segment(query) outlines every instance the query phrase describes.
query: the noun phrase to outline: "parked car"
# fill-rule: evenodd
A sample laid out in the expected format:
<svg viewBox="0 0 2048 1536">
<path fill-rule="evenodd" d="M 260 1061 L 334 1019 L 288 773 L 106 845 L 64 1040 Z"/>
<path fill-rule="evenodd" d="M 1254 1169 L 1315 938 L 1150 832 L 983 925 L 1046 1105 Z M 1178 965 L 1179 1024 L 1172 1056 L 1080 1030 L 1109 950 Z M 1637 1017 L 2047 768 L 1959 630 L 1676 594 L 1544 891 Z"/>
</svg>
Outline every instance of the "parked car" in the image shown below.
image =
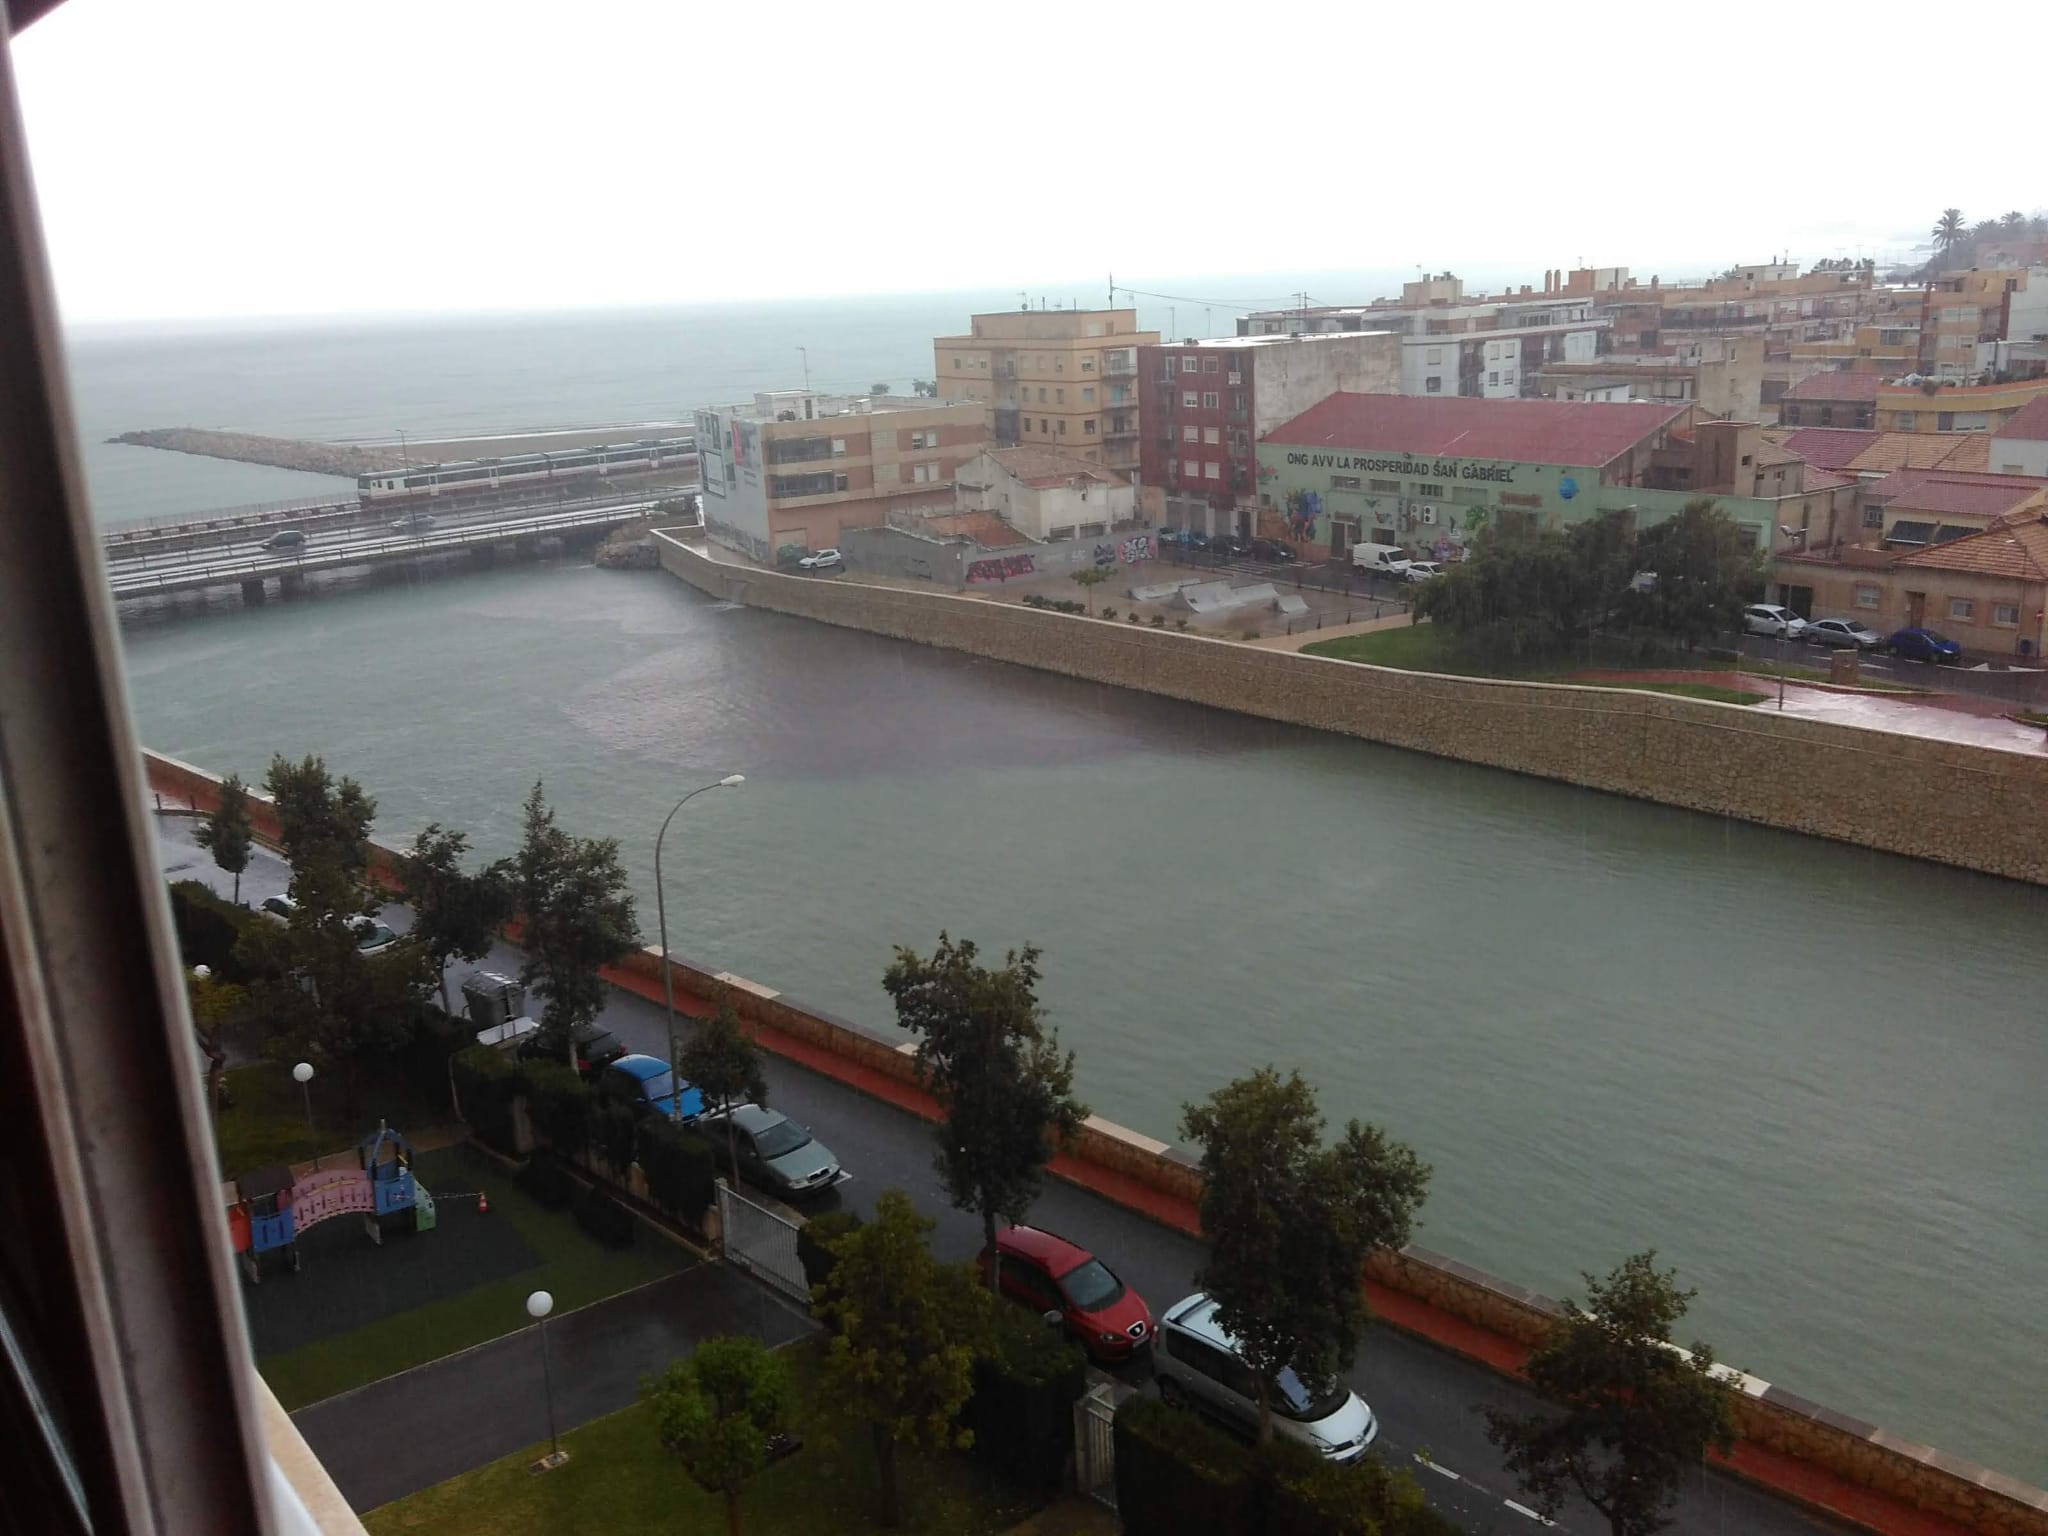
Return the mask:
<svg viewBox="0 0 2048 1536">
<path fill-rule="evenodd" d="M 259 913 L 281 923 L 289 923 L 296 910 L 296 903 L 287 895 L 274 895 L 263 900 L 258 907 Z"/>
<path fill-rule="evenodd" d="M 1798 639 L 1803 635 L 1807 625 L 1805 620 L 1788 608 L 1773 604 L 1752 604 L 1744 608 L 1743 623 L 1746 633 L 1785 639 Z"/>
<path fill-rule="evenodd" d="M 415 512 L 394 520 L 388 525 L 391 530 L 405 532 L 424 532 L 436 526 L 436 519 L 431 515 L 424 512 Z"/>
<path fill-rule="evenodd" d="M 1156 543 L 1162 547 L 1174 547 L 1183 545 L 1185 541 L 1185 532 L 1179 528 L 1167 527 L 1159 530 L 1155 535 Z"/>
<path fill-rule="evenodd" d="M 592 1021 L 577 1025 L 573 1035 L 576 1070 L 587 1078 L 627 1055 L 626 1047 L 614 1034 Z M 522 1059 L 564 1060 L 564 1054 L 554 1043 L 545 1043 L 529 1036 L 521 1041 L 517 1054 Z"/>
<path fill-rule="evenodd" d="M 625 1054 L 614 1060 L 595 1076 L 595 1089 L 601 1098 L 627 1105 L 639 1114 L 653 1114 L 690 1121 L 698 1119 L 704 1111 L 701 1092 L 676 1076 L 669 1062 L 644 1054 Z"/>
<path fill-rule="evenodd" d="M 1162 1398 L 1171 1404 L 1194 1406 L 1241 1435 L 1255 1438 L 1259 1425 L 1258 1384 L 1253 1372 L 1237 1352 L 1235 1341 L 1215 1320 L 1215 1302 L 1199 1292 L 1178 1302 L 1162 1319 L 1153 1365 Z M 1379 1427 L 1369 1407 L 1340 1381 L 1321 1391 L 1313 1391 L 1290 1370 L 1281 1372 L 1272 1406 L 1274 1433 L 1305 1444 L 1334 1461 L 1347 1462 L 1359 1459 L 1377 1436 Z"/>
<path fill-rule="evenodd" d="M 1961 660 L 1962 648 L 1958 643 L 1924 627 L 1908 627 L 1895 632 L 1888 641 L 1893 653 L 1905 658 L 1933 663 L 1953 663 Z"/>
<path fill-rule="evenodd" d="M 985 1281 L 991 1262 L 999 1262 L 998 1286 L 1001 1294 L 1042 1314 L 1059 1312 L 1065 1331 L 1099 1364 L 1115 1364 L 1138 1356 L 1151 1347 L 1154 1331 L 1153 1316 L 1142 1298 L 1090 1252 L 1056 1235 L 1026 1226 L 1013 1226 L 998 1231 L 993 1251 L 984 1247 L 976 1262 Z"/>
<path fill-rule="evenodd" d="M 1823 619 L 1809 622 L 1802 637 L 1811 643 L 1835 649 L 1854 648 L 1861 650 L 1874 650 L 1885 644 L 1884 638 L 1857 621 L 1837 619 Z"/>
<path fill-rule="evenodd" d="M 803 571 L 814 573 L 830 570 L 842 569 L 844 564 L 841 552 L 834 548 L 828 548 L 803 557 L 799 560 L 799 566 Z"/>
<path fill-rule="evenodd" d="M 1294 562 L 1298 558 L 1293 548 L 1282 541 L 1263 538 L 1258 538 L 1251 541 L 1251 553 L 1256 558 L 1278 563 Z"/>
<path fill-rule="evenodd" d="M 302 550 L 307 541 L 305 531 L 298 529 L 284 529 L 270 536 L 263 544 L 263 549 L 270 551 Z"/>
<path fill-rule="evenodd" d="M 1209 549 L 1211 542 L 1206 534 L 1193 530 L 1184 530 L 1181 535 L 1180 543 L 1186 549 L 1200 551 Z"/>
<path fill-rule="evenodd" d="M 707 1113 L 699 1123 L 718 1163 L 742 1179 L 785 1199 L 797 1199 L 823 1192 L 838 1181 L 842 1166 L 829 1148 L 814 1138 L 809 1129 L 777 1111 L 751 1103 L 735 1104 L 730 1113 L 731 1128 L 730 1147 L 724 1110 Z M 732 1170 L 733 1152 L 737 1154 L 738 1170 Z"/>
<path fill-rule="evenodd" d="M 1408 562 L 1400 571 L 1401 579 L 1409 583 L 1419 583 L 1427 581 L 1443 572 L 1444 566 L 1441 562 L 1416 560 Z"/>
<path fill-rule="evenodd" d="M 1207 547 L 1211 554 L 1233 558 L 1241 558 L 1251 554 L 1253 547 L 1251 541 L 1227 534 L 1209 537 Z"/>
<path fill-rule="evenodd" d="M 400 936 L 388 925 L 381 921 L 365 918 L 354 920 L 352 930 L 356 935 L 359 952 L 366 956 L 379 954 L 397 944 Z"/>
</svg>

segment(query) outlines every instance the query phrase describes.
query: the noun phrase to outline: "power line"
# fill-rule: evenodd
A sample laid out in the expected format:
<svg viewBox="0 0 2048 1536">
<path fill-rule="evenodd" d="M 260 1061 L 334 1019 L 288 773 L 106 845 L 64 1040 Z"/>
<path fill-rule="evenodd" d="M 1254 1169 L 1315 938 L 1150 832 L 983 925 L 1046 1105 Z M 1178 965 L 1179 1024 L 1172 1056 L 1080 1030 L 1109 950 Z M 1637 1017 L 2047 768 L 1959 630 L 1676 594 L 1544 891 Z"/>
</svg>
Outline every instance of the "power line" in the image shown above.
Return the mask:
<svg viewBox="0 0 2048 1536">
<path fill-rule="evenodd" d="M 1167 302 L 1188 304 L 1228 310 L 1250 311 L 1270 306 L 1284 307 L 1292 295 L 1279 298 L 1245 301 L 1195 297 L 1138 290 L 1121 285 L 1113 285 L 1111 291 L 1133 297 L 1143 297 Z"/>
</svg>

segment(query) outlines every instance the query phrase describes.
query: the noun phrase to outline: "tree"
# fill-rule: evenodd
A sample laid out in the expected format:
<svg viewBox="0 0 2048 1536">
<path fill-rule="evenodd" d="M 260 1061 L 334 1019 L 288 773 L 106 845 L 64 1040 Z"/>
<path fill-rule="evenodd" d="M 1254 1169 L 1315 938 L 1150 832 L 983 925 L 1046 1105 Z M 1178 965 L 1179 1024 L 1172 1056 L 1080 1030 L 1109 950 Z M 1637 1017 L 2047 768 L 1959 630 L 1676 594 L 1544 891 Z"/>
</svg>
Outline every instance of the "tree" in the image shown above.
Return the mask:
<svg viewBox="0 0 2048 1536">
<path fill-rule="evenodd" d="M 2023 235 L 2028 227 L 2027 215 L 2018 210 L 2010 210 L 1999 219 L 2000 232 L 2010 237 Z"/>
<path fill-rule="evenodd" d="M 917 1038 L 916 1066 L 921 1080 L 935 1095 L 944 1113 L 935 1131 L 940 1150 L 934 1162 L 950 1201 L 958 1209 L 979 1214 L 986 1247 L 993 1252 L 999 1216 L 1007 1223 L 1020 1222 L 1040 1191 L 1055 1139 L 1070 1140 L 1088 1112 L 1072 1095 L 1074 1055 L 1059 1051 L 1056 1031 L 1047 1028 L 1035 995 L 1040 952 L 1034 945 L 1006 955 L 1001 969 L 981 967 L 973 941 L 954 943 L 944 931 L 929 962 L 901 946 L 883 979 L 903 1028 Z M 993 1265 L 987 1283 L 998 1284 Z"/>
<path fill-rule="evenodd" d="M 1372 1252 L 1404 1245 L 1431 1171 L 1410 1148 L 1353 1119 L 1336 1145 L 1326 1147 L 1313 1091 L 1295 1071 L 1284 1080 L 1269 1065 L 1212 1093 L 1204 1104 L 1184 1106 L 1182 1133 L 1202 1148 L 1201 1221 L 1212 1250 L 1196 1281 L 1217 1301 L 1217 1321 L 1238 1340 L 1241 1355 L 1261 1382 L 1259 1439 L 1271 1439 L 1271 1404 L 1281 1372 L 1290 1369 L 1314 1392 L 1331 1385 L 1352 1362 L 1367 1320 L 1362 1293 L 1364 1264 Z"/>
<path fill-rule="evenodd" d="M 415 913 L 410 936 L 420 941 L 432 955 L 442 1009 L 449 1012 L 446 969 L 451 959 L 477 960 L 488 954 L 501 929 L 513 914 L 515 904 L 509 870 L 496 864 L 471 874 L 464 871 L 460 862 L 468 847 L 466 835 L 431 822 L 417 834 L 410 850 L 399 858 L 397 870 L 402 898 Z"/>
<path fill-rule="evenodd" d="M 869 395 L 882 396 L 889 395 L 892 391 L 891 385 L 886 382 L 875 382 L 869 386 Z"/>
<path fill-rule="evenodd" d="M 199 1046 L 207 1060 L 206 1095 L 209 1112 L 219 1113 L 226 1061 L 225 1032 L 227 1027 L 238 1015 L 246 1000 L 246 993 L 242 987 L 215 977 L 202 965 L 187 973 L 188 1002 Z"/>
<path fill-rule="evenodd" d="M 736 1135 L 730 1113 L 734 1104 L 745 1102 L 765 1103 L 767 1092 L 762 1051 L 744 1031 L 728 1000 L 721 999 L 710 1020 L 700 1022 L 678 1052 L 677 1074 L 698 1088 L 707 1104 L 715 1103 L 725 1112 L 729 1162 L 737 1181 Z"/>
<path fill-rule="evenodd" d="M 281 848 L 293 871 L 292 897 L 303 906 L 326 898 L 335 903 L 331 910 L 374 911 L 376 903 L 365 885 L 370 855 L 370 829 L 377 805 L 351 777 L 332 780 L 321 757 L 308 756 L 296 765 L 277 755 L 264 780 L 279 822 Z M 311 872 L 318 887 L 303 894 L 298 885 Z"/>
<path fill-rule="evenodd" d="M 935 397 L 937 393 L 937 380 L 912 379 L 911 388 L 914 395 L 928 398 Z"/>
<path fill-rule="evenodd" d="M 1950 207 L 1944 210 L 1931 233 L 1937 253 L 1946 258 L 1955 246 L 1965 238 L 1965 222 L 1960 208 Z"/>
<path fill-rule="evenodd" d="M 1113 578 L 1115 571 L 1111 566 L 1086 566 L 1075 571 L 1072 575 L 1074 582 L 1084 590 L 1084 599 L 1092 616 L 1092 591 L 1094 587 Z"/>
<path fill-rule="evenodd" d="M 1613 609 L 1634 570 L 1627 514 L 1614 511 L 1563 532 L 1531 530 L 1516 522 L 1483 531 L 1467 556 L 1421 588 L 1414 609 L 1474 649 L 1499 662 L 1552 654 L 1582 639 Z"/>
<path fill-rule="evenodd" d="M 595 1019 L 606 1000 L 600 969 L 619 960 L 639 942 L 634 903 L 614 839 L 576 839 L 560 831 L 538 779 L 524 804 L 525 838 L 510 867 L 524 921 L 522 983 L 539 986 L 547 998 L 541 1025 L 572 1061 L 575 1028 Z"/>
<path fill-rule="evenodd" d="M 642 1383 L 642 1394 L 650 1403 L 662 1443 L 678 1454 L 692 1477 L 707 1490 L 724 1496 L 729 1536 L 739 1536 L 743 1529 L 742 1496 L 748 1481 L 766 1465 L 772 1440 L 785 1430 L 793 1398 L 792 1382 L 784 1359 L 751 1336 L 718 1336 L 704 1340 L 691 1357 L 671 1363 L 658 1379 Z"/>
<path fill-rule="evenodd" d="M 1682 1479 L 1699 1465 L 1709 1445 L 1725 1453 L 1733 1443 L 1732 1389 L 1715 1374 L 1712 1351 L 1696 1342 L 1688 1354 L 1673 1347 L 1671 1331 L 1696 1293 L 1678 1289 L 1674 1272 L 1658 1271 L 1653 1250 L 1631 1256 L 1602 1281 L 1587 1273 L 1588 1307 L 1571 1305 L 1524 1367 L 1535 1393 L 1560 1410 L 1519 1414 L 1487 1409 L 1488 1438 L 1506 1453 L 1506 1465 L 1543 1515 L 1554 1516 L 1568 1492 L 1576 1492 L 1607 1520 L 1612 1536 L 1644 1536 L 1663 1528 Z"/>
<path fill-rule="evenodd" d="M 1626 610 L 1635 622 L 1679 641 L 1689 650 L 1701 639 L 1738 628 L 1743 605 L 1756 599 L 1764 584 L 1764 556 L 1748 544 L 1743 531 L 1707 497 L 1689 502 L 1677 516 L 1643 530 L 1634 540 L 1634 561 L 1641 570 L 1655 574 L 1655 581 L 1627 594 Z"/>
<path fill-rule="evenodd" d="M 835 1260 L 828 1280 L 814 1289 L 814 1313 L 835 1327 L 817 1390 L 844 1422 L 869 1424 L 880 1474 L 883 1523 L 894 1526 L 901 1516 L 895 1456 L 900 1446 L 967 1449 L 973 1437 L 956 1422 L 972 1390 L 974 1358 L 987 1328 L 991 1299 L 964 1266 L 940 1265 L 927 1250 L 926 1236 L 935 1224 L 917 1212 L 905 1192 L 887 1189 L 878 1196 L 873 1219 L 828 1244 Z"/>
<path fill-rule="evenodd" d="M 246 787 L 237 775 L 231 775 L 222 783 L 217 805 L 208 818 L 196 830 L 195 839 L 200 846 L 209 850 L 219 868 L 233 877 L 233 901 L 239 904 L 239 879 L 249 865 L 253 843 L 253 831 L 249 814 Z"/>
</svg>

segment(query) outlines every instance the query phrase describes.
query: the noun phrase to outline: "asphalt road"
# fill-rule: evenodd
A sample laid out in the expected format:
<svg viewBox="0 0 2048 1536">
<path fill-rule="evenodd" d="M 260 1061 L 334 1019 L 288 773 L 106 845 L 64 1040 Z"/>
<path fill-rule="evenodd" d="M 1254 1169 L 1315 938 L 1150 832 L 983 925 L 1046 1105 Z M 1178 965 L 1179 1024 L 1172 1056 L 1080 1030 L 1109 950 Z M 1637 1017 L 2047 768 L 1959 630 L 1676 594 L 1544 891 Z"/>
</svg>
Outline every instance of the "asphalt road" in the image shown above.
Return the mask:
<svg viewBox="0 0 2048 1536">
<path fill-rule="evenodd" d="M 1385 1326 L 1372 1329 L 1348 1379 L 1382 1422 L 1378 1451 L 1391 1462 L 1412 1467 L 1434 1506 L 1471 1533 L 1526 1532 L 1536 1525 L 1485 1436 L 1480 1406 L 1528 1408 L 1532 1395 L 1485 1368 Z M 901 1188 L 936 1222 L 933 1249 L 944 1260 L 970 1259 L 981 1245 L 977 1218 L 949 1207 L 932 1168 L 932 1128 L 915 1117 L 802 1067 L 770 1057 L 768 1102 L 805 1124 L 837 1154 L 850 1175 L 813 1209 L 842 1205 L 868 1216 L 881 1189 Z M 1205 1252 L 1202 1244 L 1062 1182 L 1050 1180 L 1030 1219 L 1095 1252 L 1160 1313 L 1191 1291 Z M 1683 1495 L 1672 1530 L 1684 1536 L 1785 1536 L 1842 1529 L 1724 1474 L 1708 1472 Z M 662 1008 L 632 995 L 614 991 L 601 1021 L 631 1049 L 666 1056 L 668 1030 Z M 190 837 L 190 821 L 158 819 L 164 867 L 174 878 L 206 878 L 225 894 L 228 884 Z M 288 874 L 281 860 L 260 850 L 242 880 L 242 900 L 252 905 L 283 890 Z M 515 974 L 521 958 L 507 945 L 478 965 L 450 967 L 451 997 L 475 968 Z M 1584 1507 L 1566 1507 L 1555 1528 L 1583 1536 L 1600 1536 L 1605 1524 Z M 505 1442 L 484 1461 L 539 1438 L 536 1433 L 490 1439 L 479 1432 L 474 1448 Z M 590 1418 L 631 1401 L 624 1395 L 578 1397 Z M 352 1470 L 360 1453 L 335 1435 L 334 1452 Z M 406 909 L 392 906 L 383 917 L 401 931 L 410 923 Z M 416 1383 L 442 1367 L 439 1362 L 398 1379 Z M 307 1427 L 308 1437 L 325 1462 L 329 1452 Z M 322 1404 L 301 1412 L 303 1420 L 336 1405 Z M 461 1402 L 450 1399 L 445 1411 L 459 1416 Z M 622 1372 L 627 1384 L 644 1363 Z M 360 1400 L 369 1387 L 335 1403 Z M 584 1422 L 564 1410 L 563 1423 Z"/>
<path fill-rule="evenodd" d="M 536 1329 L 528 1328 L 301 1409 L 291 1417 L 352 1508 L 364 1512 L 550 1438 L 549 1400 Z M 774 1347 L 810 1332 L 809 1320 L 728 1265 L 706 1263 L 547 1321 L 547 1346 L 556 1426 L 566 1431 L 634 1403 L 639 1381 L 692 1351 L 697 1341 L 720 1334 L 752 1333 Z"/>
</svg>

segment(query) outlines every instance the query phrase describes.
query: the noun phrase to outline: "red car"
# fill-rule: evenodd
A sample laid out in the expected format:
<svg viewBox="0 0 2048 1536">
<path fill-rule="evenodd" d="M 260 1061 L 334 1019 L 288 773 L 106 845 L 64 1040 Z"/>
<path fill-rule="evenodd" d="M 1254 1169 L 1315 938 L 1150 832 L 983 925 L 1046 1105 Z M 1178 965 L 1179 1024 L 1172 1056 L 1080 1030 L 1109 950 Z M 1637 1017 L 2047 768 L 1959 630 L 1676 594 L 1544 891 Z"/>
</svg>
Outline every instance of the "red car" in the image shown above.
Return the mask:
<svg viewBox="0 0 2048 1536">
<path fill-rule="evenodd" d="M 1099 1364 L 1122 1363 L 1151 1346 L 1155 1319 L 1144 1301 L 1091 1253 L 1058 1236 L 1022 1225 L 999 1230 L 995 1245 L 1001 1261 L 999 1285 L 1002 1294 L 1038 1312 L 1061 1312 L 1067 1330 Z M 986 1280 L 991 1254 L 985 1249 L 979 1257 L 980 1272 Z"/>
</svg>

